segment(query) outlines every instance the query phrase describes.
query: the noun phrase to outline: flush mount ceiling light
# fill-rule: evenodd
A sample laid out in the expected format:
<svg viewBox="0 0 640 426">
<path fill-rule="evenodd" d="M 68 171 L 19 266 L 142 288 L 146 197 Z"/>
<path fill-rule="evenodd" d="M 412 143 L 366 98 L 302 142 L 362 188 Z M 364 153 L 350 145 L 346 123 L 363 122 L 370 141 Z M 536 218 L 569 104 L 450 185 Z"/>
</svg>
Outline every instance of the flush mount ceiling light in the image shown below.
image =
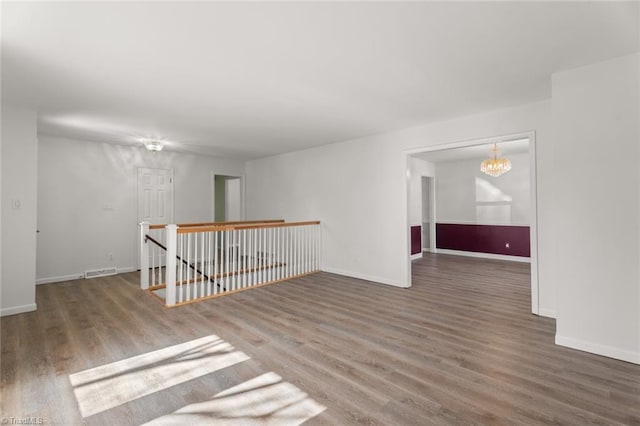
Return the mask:
<svg viewBox="0 0 640 426">
<path fill-rule="evenodd" d="M 481 163 L 480 170 L 484 173 L 491 176 L 497 177 L 511 170 L 511 162 L 506 158 L 498 158 L 499 151 L 495 143 L 492 149 L 493 157 L 485 160 Z"/>
<path fill-rule="evenodd" d="M 161 151 L 164 147 L 164 142 L 160 140 L 152 139 L 146 139 L 142 141 L 146 149 L 153 152 L 157 152 Z"/>
</svg>

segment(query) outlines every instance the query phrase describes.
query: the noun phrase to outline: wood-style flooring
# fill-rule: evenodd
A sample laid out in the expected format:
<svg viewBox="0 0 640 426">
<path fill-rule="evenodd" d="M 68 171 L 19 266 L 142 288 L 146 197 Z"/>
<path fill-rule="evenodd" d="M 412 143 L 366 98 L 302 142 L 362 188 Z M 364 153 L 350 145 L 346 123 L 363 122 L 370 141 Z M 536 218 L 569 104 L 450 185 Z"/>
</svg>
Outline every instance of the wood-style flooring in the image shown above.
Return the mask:
<svg viewBox="0 0 640 426">
<path fill-rule="evenodd" d="M 1 418 L 40 417 L 45 424 L 139 425 L 201 401 L 267 373 L 275 373 L 326 409 L 305 424 L 379 424 L 388 425 L 461 424 L 568 424 L 640 424 L 640 366 L 564 348 L 554 345 L 555 320 L 530 315 L 529 264 L 441 255 L 427 255 L 413 264 L 413 288 L 401 289 L 325 273 L 320 273 L 286 282 L 168 310 L 138 288 L 138 273 L 37 286 L 37 312 L 1 318 Z M 250 359 L 83 418 L 69 378 L 71 374 L 215 334 Z M 237 419 L 227 413 L 222 421 L 241 424 L 268 419 L 269 412 L 248 416 L 239 406 Z"/>
</svg>

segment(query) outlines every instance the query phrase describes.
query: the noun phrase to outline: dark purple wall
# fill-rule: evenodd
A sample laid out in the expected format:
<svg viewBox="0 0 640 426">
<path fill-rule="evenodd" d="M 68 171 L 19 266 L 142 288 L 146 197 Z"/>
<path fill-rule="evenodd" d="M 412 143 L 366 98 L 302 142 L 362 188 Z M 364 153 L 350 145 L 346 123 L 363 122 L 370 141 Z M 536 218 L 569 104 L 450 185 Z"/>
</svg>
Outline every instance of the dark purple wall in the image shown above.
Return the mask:
<svg viewBox="0 0 640 426">
<path fill-rule="evenodd" d="M 421 231 L 421 226 L 411 226 L 411 255 L 413 255 L 421 252 L 422 248 L 421 237 L 422 232 Z"/>
<path fill-rule="evenodd" d="M 436 223 L 436 247 L 440 249 L 446 249 L 526 257 L 530 257 L 530 231 L 528 226 L 471 225 L 465 224 L 448 224 Z M 508 243 L 509 247 L 505 247 Z"/>
</svg>

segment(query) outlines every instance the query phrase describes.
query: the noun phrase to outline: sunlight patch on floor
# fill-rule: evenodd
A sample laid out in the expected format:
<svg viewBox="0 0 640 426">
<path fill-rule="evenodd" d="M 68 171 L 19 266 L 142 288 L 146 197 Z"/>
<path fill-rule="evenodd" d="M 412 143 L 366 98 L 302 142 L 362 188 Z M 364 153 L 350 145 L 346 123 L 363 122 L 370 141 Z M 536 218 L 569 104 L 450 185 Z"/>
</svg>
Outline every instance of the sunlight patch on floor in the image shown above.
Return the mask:
<svg viewBox="0 0 640 426">
<path fill-rule="evenodd" d="M 215 335 L 205 337 L 140 355 L 73 374 L 69 376 L 82 416 L 87 417 L 107 410 L 145 396 L 250 359 L 247 355 L 239 351 Z"/>
<path fill-rule="evenodd" d="M 204 425 L 260 425 L 264 424 L 277 425 L 295 425 L 300 424 L 322 413 L 326 408 L 313 400 L 305 393 L 290 383 L 283 381 L 281 377 L 271 372 L 262 375 L 214 395 L 212 399 L 184 407 L 171 414 L 157 418 L 142 426 L 179 426 L 191 424 Z"/>
</svg>

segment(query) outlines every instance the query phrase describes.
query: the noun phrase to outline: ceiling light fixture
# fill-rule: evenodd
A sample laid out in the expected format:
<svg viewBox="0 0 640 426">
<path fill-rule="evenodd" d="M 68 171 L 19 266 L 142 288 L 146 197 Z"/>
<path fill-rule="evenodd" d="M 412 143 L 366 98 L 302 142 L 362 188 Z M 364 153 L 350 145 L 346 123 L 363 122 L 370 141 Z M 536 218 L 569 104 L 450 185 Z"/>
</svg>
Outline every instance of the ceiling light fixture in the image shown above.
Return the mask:
<svg viewBox="0 0 640 426">
<path fill-rule="evenodd" d="M 164 147 L 164 142 L 160 140 L 150 139 L 144 139 L 143 143 L 146 149 L 153 152 L 157 152 L 161 151 Z"/>
<path fill-rule="evenodd" d="M 499 151 L 495 143 L 492 149 L 493 157 L 485 160 L 481 162 L 480 170 L 484 173 L 491 176 L 497 177 L 511 170 L 511 162 L 506 158 L 498 158 Z"/>
</svg>

